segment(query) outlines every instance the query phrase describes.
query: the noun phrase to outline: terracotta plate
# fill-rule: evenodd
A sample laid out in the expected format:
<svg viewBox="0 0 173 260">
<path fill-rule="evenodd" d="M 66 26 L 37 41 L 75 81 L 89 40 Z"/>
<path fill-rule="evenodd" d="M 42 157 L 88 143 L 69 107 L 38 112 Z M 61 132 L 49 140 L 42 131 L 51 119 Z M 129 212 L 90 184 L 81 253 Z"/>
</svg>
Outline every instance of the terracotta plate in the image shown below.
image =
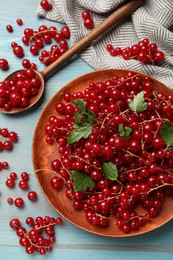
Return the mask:
<svg viewBox="0 0 173 260">
<path fill-rule="evenodd" d="M 122 237 L 133 236 L 148 232 L 157 228 L 161 226 L 170 220 L 173 216 L 173 201 L 170 199 L 166 199 L 161 213 L 159 216 L 149 223 L 139 229 L 128 234 L 124 234 L 120 229 L 116 227 L 115 218 L 111 218 L 110 224 L 107 228 L 103 228 L 95 226 L 91 224 L 86 220 L 84 211 L 75 211 L 72 206 L 71 200 L 66 197 L 64 192 L 66 188 L 64 188 L 59 191 L 53 190 L 50 185 L 50 179 L 54 174 L 46 169 L 51 169 L 50 165 L 52 160 L 58 158 L 57 145 L 48 145 L 46 142 L 46 136 L 44 130 L 49 118 L 53 115 L 57 115 L 55 109 L 55 105 L 58 101 L 62 101 L 62 94 L 67 91 L 73 93 L 77 91 L 83 91 L 87 87 L 89 82 L 105 81 L 112 78 L 114 76 L 124 75 L 127 71 L 118 69 L 108 69 L 104 70 L 92 72 L 75 79 L 69 83 L 56 93 L 48 103 L 42 113 L 39 119 L 36 127 L 34 136 L 33 141 L 33 162 L 34 170 L 43 169 L 36 173 L 36 177 L 43 193 L 49 202 L 54 208 L 58 212 L 66 219 L 72 223 L 80 228 L 92 233 L 104 236 L 117 237 Z M 155 91 L 161 91 L 167 94 L 172 93 L 170 89 L 160 82 L 153 78 L 154 88 Z M 147 75 L 136 72 L 143 77 Z"/>
</svg>

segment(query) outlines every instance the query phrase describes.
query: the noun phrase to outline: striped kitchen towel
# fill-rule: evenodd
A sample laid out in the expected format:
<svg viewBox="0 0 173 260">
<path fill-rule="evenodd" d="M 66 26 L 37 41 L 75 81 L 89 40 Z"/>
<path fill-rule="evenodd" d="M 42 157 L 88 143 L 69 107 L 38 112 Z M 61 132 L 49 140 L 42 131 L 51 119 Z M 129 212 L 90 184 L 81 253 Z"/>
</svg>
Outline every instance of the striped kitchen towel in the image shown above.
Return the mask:
<svg viewBox="0 0 173 260">
<path fill-rule="evenodd" d="M 173 13 L 173 0 L 146 0 L 143 6 L 137 9 L 132 15 L 113 27 L 101 37 L 93 42 L 90 46 L 80 53 L 81 58 L 96 70 L 107 68 L 120 68 L 136 70 L 150 75 L 165 83 L 170 87 L 173 88 Z M 55 21 L 67 24 L 71 32 L 71 45 L 72 45 L 86 34 L 88 33 L 88 29 L 84 27 L 81 14 L 86 9 L 90 10 L 95 26 L 102 21 L 121 4 L 126 1 L 122 0 L 49 0 L 53 7 L 51 11 L 45 11 L 39 6 L 37 11 L 37 15 Z M 120 47 L 124 48 L 135 44 L 144 38 L 149 38 L 150 42 L 154 42 L 158 44 L 158 48 L 165 53 L 165 58 L 163 62 L 158 65 L 147 65 L 142 63 L 137 60 L 131 59 L 126 61 L 119 56 L 113 57 L 110 55 L 106 49 L 107 44 L 111 44 L 115 47 Z"/>
</svg>

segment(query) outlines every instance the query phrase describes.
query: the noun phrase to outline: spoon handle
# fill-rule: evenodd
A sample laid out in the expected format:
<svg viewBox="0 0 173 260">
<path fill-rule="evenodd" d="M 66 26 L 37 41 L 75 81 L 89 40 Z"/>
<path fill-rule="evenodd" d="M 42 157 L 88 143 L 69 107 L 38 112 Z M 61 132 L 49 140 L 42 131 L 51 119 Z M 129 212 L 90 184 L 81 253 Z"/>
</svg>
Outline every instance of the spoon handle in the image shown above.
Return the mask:
<svg viewBox="0 0 173 260">
<path fill-rule="evenodd" d="M 44 78 L 45 78 L 57 68 L 74 55 L 78 53 L 87 46 L 94 40 L 105 32 L 112 27 L 112 26 L 121 21 L 127 16 L 131 14 L 134 10 L 141 6 L 144 2 L 144 0 L 131 0 L 126 3 L 122 6 L 116 10 L 107 18 L 96 27 L 90 31 L 87 35 L 82 38 L 77 42 L 61 56 L 55 61 L 44 69 L 44 70 L 40 72 Z"/>
</svg>

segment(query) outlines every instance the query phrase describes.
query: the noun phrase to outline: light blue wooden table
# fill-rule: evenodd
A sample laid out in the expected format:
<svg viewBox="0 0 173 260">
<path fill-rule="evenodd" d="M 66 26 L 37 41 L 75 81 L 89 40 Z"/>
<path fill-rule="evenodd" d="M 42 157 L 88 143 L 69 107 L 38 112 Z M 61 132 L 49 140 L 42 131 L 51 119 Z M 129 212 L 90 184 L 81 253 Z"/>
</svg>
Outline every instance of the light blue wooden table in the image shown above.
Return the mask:
<svg viewBox="0 0 173 260">
<path fill-rule="evenodd" d="M 19 259 L 17 260 L 40 259 L 85 260 L 92 259 L 97 260 L 134 259 L 132 260 L 141 259 L 173 259 L 173 221 L 171 221 L 159 229 L 140 236 L 129 238 L 107 238 L 91 234 L 76 227 L 67 221 L 64 221 L 64 225 L 56 229 L 56 234 L 57 242 L 52 252 L 44 256 L 36 255 L 27 255 L 22 247 L 18 243 L 18 238 L 13 230 L 9 228 L 9 220 L 17 216 L 23 223 L 26 217 L 31 216 L 35 217 L 39 215 L 43 216 L 48 215 L 57 217 L 58 215 L 44 197 L 39 188 L 33 172 L 31 153 L 33 135 L 35 126 L 38 120 L 39 116 L 45 105 L 54 94 L 64 85 L 73 79 L 81 75 L 94 70 L 78 58 L 62 69 L 55 75 L 47 81 L 44 101 L 35 111 L 8 116 L 4 114 L 0 114 L 0 128 L 6 128 L 17 132 L 19 136 L 19 141 L 11 152 L 0 152 L 0 161 L 8 161 L 11 169 L 0 171 L 0 189 L 1 193 L 0 200 L 0 260 L 6 260 Z M 10 70 L 6 72 L 0 71 L 0 82 L 11 72 L 17 69 L 21 68 L 21 59 L 14 57 L 10 44 L 13 40 L 21 45 L 21 36 L 24 28 L 29 27 L 37 29 L 39 25 L 44 24 L 50 26 L 55 24 L 53 22 L 42 19 L 36 18 L 36 11 L 39 1 L 37 0 L 0 0 L 0 57 L 7 58 L 10 64 Z M 28 202 L 27 198 L 25 208 L 21 210 L 7 204 L 6 199 L 10 196 L 14 198 L 20 196 L 25 198 L 27 193 L 16 188 L 13 190 L 8 189 L 4 184 L 6 179 L 12 171 L 16 171 L 19 175 L 22 171 L 26 171 L 30 173 L 30 187 L 38 192 L 39 198 L 37 203 Z M 38 61 L 38 57 L 34 57 L 29 53 L 28 48 L 25 48 L 25 56 L 39 65 L 38 68 L 40 71 L 43 67 Z M 14 29 L 13 33 L 8 33 L 5 28 L 7 24 L 13 25 Z M 15 22 L 17 18 L 22 18 L 25 24 L 20 27 Z M 57 28 L 61 28 L 62 24 L 56 24 Z"/>
</svg>

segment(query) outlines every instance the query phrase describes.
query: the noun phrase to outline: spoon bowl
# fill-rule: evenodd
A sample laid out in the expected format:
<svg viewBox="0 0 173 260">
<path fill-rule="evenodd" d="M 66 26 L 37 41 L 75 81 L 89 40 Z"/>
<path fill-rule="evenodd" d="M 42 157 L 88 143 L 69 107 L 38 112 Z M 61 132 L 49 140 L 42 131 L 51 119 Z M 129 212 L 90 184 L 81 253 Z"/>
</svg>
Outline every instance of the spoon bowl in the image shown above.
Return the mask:
<svg viewBox="0 0 173 260">
<path fill-rule="evenodd" d="M 38 76 L 40 78 L 41 82 L 40 86 L 38 90 L 38 94 L 37 95 L 30 98 L 30 104 L 26 107 L 14 107 L 9 111 L 7 111 L 1 107 L 0 110 L 0 112 L 8 114 L 13 114 L 22 112 L 29 109 L 30 108 L 36 104 L 40 99 L 44 91 L 45 86 L 45 82 L 43 77 L 41 73 L 42 72 L 36 71 L 35 72 Z M 14 79 L 15 75 L 18 73 L 22 72 L 22 73 L 26 71 L 23 69 L 19 69 L 21 70 L 18 70 L 10 74 L 5 80 L 10 80 Z"/>
<path fill-rule="evenodd" d="M 66 61 L 86 47 L 97 38 L 104 33 L 113 26 L 115 26 L 118 22 L 122 21 L 125 17 L 129 15 L 135 10 L 143 4 L 144 0 L 132 0 L 127 2 L 116 10 L 102 22 L 88 33 L 87 35 L 82 38 L 77 42 L 61 56 L 55 61 L 42 71 L 41 72 L 35 71 L 36 73 L 39 77 L 41 81 L 41 84 L 39 88 L 38 94 L 30 99 L 30 102 L 28 106 L 23 108 L 24 107 L 14 107 L 9 111 L 8 111 L 1 107 L 0 112 L 11 114 L 18 113 L 26 110 L 30 108 L 36 104 L 40 99 L 44 91 L 45 85 L 45 80 L 47 76 L 51 74 Z M 16 74 L 16 73 L 26 71 L 24 70 L 17 70 L 8 76 L 5 80 L 12 80 Z"/>
</svg>

